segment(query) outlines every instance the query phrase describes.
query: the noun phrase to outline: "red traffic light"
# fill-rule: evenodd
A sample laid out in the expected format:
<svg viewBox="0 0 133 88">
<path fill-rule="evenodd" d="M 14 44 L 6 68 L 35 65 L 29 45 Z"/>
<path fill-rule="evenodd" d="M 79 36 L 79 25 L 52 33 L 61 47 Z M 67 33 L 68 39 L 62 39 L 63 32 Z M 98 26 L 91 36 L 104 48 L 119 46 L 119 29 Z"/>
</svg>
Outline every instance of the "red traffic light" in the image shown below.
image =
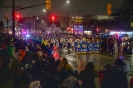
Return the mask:
<svg viewBox="0 0 133 88">
<path fill-rule="evenodd" d="M 52 21 L 55 21 L 55 17 L 53 15 L 51 18 Z"/>
<path fill-rule="evenodd" d="M 56 17 L 52 16 L 52 20 L 53 19 Z"/>
<path fill-rule="evenodd" d="M 17 15 L 15 16 L 18 18 L 21 16 Z"/>
<path fill-rule="evenodd" d="M 20 15 L 18 14 L 15 15 L 16 20 L 19 20 L 20 19 Z"/>
</svg>

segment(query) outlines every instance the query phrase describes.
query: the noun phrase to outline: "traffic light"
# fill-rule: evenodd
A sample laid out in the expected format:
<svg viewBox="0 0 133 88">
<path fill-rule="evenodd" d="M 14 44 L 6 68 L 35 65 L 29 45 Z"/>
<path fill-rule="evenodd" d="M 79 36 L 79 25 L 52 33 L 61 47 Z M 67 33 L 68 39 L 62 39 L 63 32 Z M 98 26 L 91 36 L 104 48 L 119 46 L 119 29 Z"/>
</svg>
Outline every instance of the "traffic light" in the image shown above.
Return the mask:
<svg viewBox="0 0 133 88">
<path fill-rule="evenodd" d="M 99 34 L 100 33 L 100 29 L 98 28 L 96 28 L 96 34 Z"/>
<path fill-rule="evenodd" d="M 55 16 L 52 16 L 51 19 L 53 21 L 55 21 Z"/>
<path fill-rule="evenodd" d="M 96 31 L 98 32 L 99 30 L 97 27 Z"/>
<path fill-rule="evenodd" d="M 111 4 L 107 4 L 107 14 L 110 15 L 112 14 L 112 10 L 110 9 L 112 9 L 112 5 Z"/>
<path fill-rule="evenodd" d="M 16 14 L 16 18 L 19 18 L 21 16 L 17 15 Z"/>
<path fill-rule="evenodd" d="M 17 21 L 18 19 L 19 21 L 20 16 L 18 13 L 16 16 Z"/>
<path fill-rule="evenodd" d="M 46 0 L 46 10 L 50 10 L 51 8 L 51 0 Z"/>
</svg>

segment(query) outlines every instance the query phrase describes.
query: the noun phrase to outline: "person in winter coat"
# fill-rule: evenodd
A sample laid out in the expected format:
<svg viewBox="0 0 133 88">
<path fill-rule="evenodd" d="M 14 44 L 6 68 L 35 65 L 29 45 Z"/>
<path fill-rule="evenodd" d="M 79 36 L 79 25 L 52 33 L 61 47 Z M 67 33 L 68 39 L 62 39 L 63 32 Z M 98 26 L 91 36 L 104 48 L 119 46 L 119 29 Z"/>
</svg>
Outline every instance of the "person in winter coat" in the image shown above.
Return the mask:
<svg viewBox="0 0 133 88">
<path fill-rule="evenodd" d="M 68 62 L 66 58 L 63 58 L 59 66 L 58 65 L 58 69 L 60 76 L 60 78 L 62 81 L 68 77 L 69 77 L 70 73 L 73 69 L 72 67 Z"/>
<path fill-rule="evenodd" d="M 122 69 L 117 66 L 112 66 L 112 67 L 107 69 L 103 71 L 103 79 L 101 84 L 101 88 L 128 88 L 128 82 L 126 74 Z"/>
<path fill-rule="evenodd" d="M 98 73 L 95 72 L 95 66 L 93 62 L 88 62 L 88 63 L 85 68 L 85 70 L 82 70 L 79 75 L 79 80 L 83 81 L 82 82 L 82 86 L 81 84 L 82 88 L 96 88 L 94 81 L 94 78 L 97 77 L 98 77 Z"/>
<path fill-rule="evenodd" d="M 7 48 L 8 54 L 10 57 L 13 55 L 14 49 L 10 44 Z"/>
<path fill-rule="evenodd" d="M 71 88 L 75 88 L 75 86 L 77 82 L 77 80 L 74 76 L 74 71 L 72 71 L 71 70 L 70 75 L 68 78 L 64 79 L 62 84 L 63 84 L 64 87 Z"/>
<path fill-rule="evenodd" d="M 13 88 L 19 88 L 21 75 L 21 67 L 19 61 L 17 61 L 12 55 L 11 57 L 10 61 L 11 59 L 9 67 L 11 73 L 12 79 L 14 86 Z"/>
</svg>

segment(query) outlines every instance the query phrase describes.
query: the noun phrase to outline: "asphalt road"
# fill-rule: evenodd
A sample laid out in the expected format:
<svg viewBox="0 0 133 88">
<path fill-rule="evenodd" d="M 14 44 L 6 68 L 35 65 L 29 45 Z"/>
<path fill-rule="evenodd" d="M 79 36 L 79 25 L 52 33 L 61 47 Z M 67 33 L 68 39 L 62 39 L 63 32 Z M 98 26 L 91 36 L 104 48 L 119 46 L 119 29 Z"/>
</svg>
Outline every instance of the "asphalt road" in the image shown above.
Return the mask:
<svg viewBox="0 0 133 88">
<path fill-rule="evenodd" d="M 67 59 L 70 65 L 71 63 L 72 67 L 80 72 L 82 70 L 83 70 L 88 62 L 94 62 L 97 71 L 107 64 L 109 64 L 113 65 L 116 59 L 118 58 L 122 59 L 125 63 L 124 70 L 125 68 L 125 72 L 127 72 L 128 81 L 130 81 L 130 80 L 133 76 L 133 55 L 123 55 L 121 54 L 117 55 L 119 54 L 114 54 L 112 55 L 108 53 L 91 54 L 80 54 L 76 55 L 75 53 L 67 54 L 67 52 L 66 52 L 60 56 L 62 57 L 60 58 L 66 57 L 64 58 L 68 58 Z M 99 79 L 100 78 L 96 78 L 95 80 L 96 86 L 96 88 L 100 88 Z"/>
</svg>

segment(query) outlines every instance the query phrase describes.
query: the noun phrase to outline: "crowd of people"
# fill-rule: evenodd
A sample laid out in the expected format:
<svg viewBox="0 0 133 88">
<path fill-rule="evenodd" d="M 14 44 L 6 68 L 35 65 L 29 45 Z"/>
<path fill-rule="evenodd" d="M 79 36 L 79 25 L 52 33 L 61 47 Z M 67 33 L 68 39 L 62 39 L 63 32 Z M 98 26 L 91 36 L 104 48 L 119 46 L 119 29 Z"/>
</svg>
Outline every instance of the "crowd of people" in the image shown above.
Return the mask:
<svg viewBox="0 0 133 88">
<path fill-rule="evenodd" d="M 98 73 L 95 69 L 95 66 L 93 62 L 88 62 L 84 70 L 83 70 L 79 72 L 73 69 L 73 68 L 68 62 L 66 57 L 62 58 L 62 59 L 57 56 L 54 56 L 53 51 L 58 51 L 57 49 L 68 46 L 66 47 L 69 49 L 73 40 L 73 38 L 70 38 L 66 35 L 64 36 L 70 39 L 64 43 L 65 38 L 64 37 L 59 40 L 54 40 L 49 38 L 44 38 L 42 42 L 42 43 L 32 40 L 25 41 L 23 40 L 17 39 L 16 38 L 14 43 L 11 42 L 15 40 L 13 40 L 7 35 L 2 35 L 1 39 L 0 52 L 0 82 L 2 82 L 2 80 L 10 78 L 13 82 L 13 88 L 19 88 L 21 84 L 22 85 L 29 85 L 31 81 L 39 80 L 41 84 L 40 87 L 43 88 L 96 88 L 94 81 L 94 77 L 99 77 L 99 81 L 101 85 L 101 88 L 128 88 L 128 83 L 126 74 L 123 67 L 125 64 L 122 60 L 118 58 L 113 65 L 107 64 L 104 68 L 99 70 Z M 82 81 L 82 83 L 81 83 L 77 81 Z M 49 39 L 49 43 L 47 40 Z"/>
<path fill-rule="evenodd" d="M 118 38 L 114 37 L 110 36 L 112 37 L 105 37 L 101 39 L 101 50 L 106 51 L 110 51 L 110 54 L 118 53 L 122 53 L 131 55 L 132 53 L 133 42 L 132 38 L 116 37 Z"/>
</svg>

